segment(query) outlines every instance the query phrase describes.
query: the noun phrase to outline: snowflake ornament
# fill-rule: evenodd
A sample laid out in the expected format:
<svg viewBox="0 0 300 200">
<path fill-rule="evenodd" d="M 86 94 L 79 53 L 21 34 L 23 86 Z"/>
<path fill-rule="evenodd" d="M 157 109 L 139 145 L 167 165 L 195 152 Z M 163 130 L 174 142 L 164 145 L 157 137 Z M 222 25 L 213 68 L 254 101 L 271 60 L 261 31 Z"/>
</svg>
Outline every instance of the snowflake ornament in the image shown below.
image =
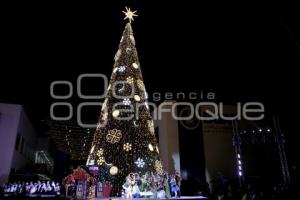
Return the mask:
<svg viewBox="0 0 300 200">
<path fill-rule="evenodd" d="M 135 162 L 135 165 L 136 163 L 137 167 L 142 168 L 144 167 L 145 163 L 143 159 L 142 158 L 138 158 Z"/>
<path fill-rule="evenodd" d="M 133 84 L 134 80 L 133 77 L 130 76 L 126 78 L 126 80 L 129 84 Z"/>
<path fill-rule="evenodd" d="M 97 152 L 97 156 L 99 157 L 103 156 L 104 151 L 101 147 Z"/>
<path fill-rule="evenodd" d="M 126 69 L 126 67 L 124 66 L 120 66 L 118 69 L 118 71 L 123 73 Z"/>
<path fill-rule="evenodd" d="M 129 104 L 130 106 L 131 102 L 129 98 L 125 98 L 123 101 L 123 104 L 128 106 Z"/>
<path fill-rule="evenodd" d="M 123 150 L 127 151 L 127 152 L 131 150 L 132 150 L 132 145 L 129 143 L 125 143 L 123 146 Z"/>
<path fill-rule="evenodd" d="M 98 158 L 97 163 L 99 165 L 103 165 L 103 164 L 105 161 L 104 156 L 103 158 L 102 156 Z"/>
</svg>

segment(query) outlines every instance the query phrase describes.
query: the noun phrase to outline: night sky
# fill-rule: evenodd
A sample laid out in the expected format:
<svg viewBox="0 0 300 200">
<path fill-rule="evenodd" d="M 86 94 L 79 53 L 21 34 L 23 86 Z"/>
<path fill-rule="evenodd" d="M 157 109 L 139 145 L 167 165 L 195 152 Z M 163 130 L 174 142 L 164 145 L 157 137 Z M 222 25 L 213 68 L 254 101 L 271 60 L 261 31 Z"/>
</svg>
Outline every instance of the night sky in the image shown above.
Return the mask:
<svg viewBox="0 0 300 200">
<path fill-rule="evenodd" d="M 284 130 L 292 142 L 295 138 L 297 121 L 295 117 L 296 109 L 292 108 L 296 101 L 297 84 L 296 69 L 299 65 L 299 21 L 296 17 L 296 6 L 283 3 L 273 4 L 248 2 L 242 3 L 218 3 L 204 4 L 193 0 L 177 1 L 140 0 L 132 1 L 119 0 L 117 1 L 105 0 L 98 4 L 67 3 L 37 4 L 15 4 L 2 6 L 1 29 L 1 37 L 2 59 L 0 78 L 0 102 L 17 103 L 24 105 L 31 119 L 37 124 L 41 119 L 49 118 L 49 108 L 51 103 L 56 102 L 50 96 L 49 88 L 52 81 L 59 80 L 67 80 L 75 83 L 78 76 L 82 73 L 102 73 L 110 76 L 112 69 L 114 56 L 125 24 L 121 11 L 127 6 L 137 10 L 139 16 L 132 24 L 146 87 L 149 93 L 158 92 L 215 92 L 217 99 L 225 102 L 232 103 L 239 101 L 260 101 L 271 107 L 272 112 L 278 112 L 281 118 Z M 85 91 L 88 94 L 95 94 L 102 89 L 102 84 L 87 84 Z M 75 97 L 67 101 L 76 106 L 80 101 Z M 96 113 L 90 118 L 99 118 Z"/>
</svg>

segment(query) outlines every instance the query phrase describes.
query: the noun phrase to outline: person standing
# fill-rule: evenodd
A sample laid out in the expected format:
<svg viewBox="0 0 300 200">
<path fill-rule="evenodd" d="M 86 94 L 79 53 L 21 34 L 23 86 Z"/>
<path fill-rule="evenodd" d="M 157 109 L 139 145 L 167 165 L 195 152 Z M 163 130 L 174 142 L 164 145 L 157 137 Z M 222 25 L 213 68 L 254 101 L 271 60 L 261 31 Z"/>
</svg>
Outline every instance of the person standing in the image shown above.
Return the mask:
<svg viewBox="0 0 300 200">
<path fill-rule="evenodd" d="M 164 174 L 163 183 L 166 195 L 167 200 L 168 199 L 171 199 L 171 194 L 169 184 L 169 180 L 168 182 L 169 178 L 169 175 L 166 173 Z"/>
<path fill-rule="evenodd" d="M 180 192 L 181 183 L 181 177 L 180 177 L 178 172 L 176 172 L 175 176 L 176 184 L 178 187 L 178 194 L 177 194 L 179 198 L 181 195 L 181 190 Z"/>
</svg>

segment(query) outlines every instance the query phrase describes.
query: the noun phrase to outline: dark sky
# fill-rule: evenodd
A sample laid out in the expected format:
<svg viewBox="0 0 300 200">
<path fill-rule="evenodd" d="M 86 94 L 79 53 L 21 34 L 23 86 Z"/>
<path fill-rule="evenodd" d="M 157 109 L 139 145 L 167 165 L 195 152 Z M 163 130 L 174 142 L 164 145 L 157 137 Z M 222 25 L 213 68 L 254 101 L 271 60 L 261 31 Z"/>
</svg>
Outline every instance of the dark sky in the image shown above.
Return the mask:
<svg viewBox="0 0 300 200">
<path fill-rule="evenodd" d="M 125 23 L 121 11 L 126 5 L 138 10 L 138 16 L 132 25 L 134 31 L 140 60 L 146 86 L 149 92 L 181 91 L 185 92 L 196 91 L 214 91 L 218 99 L 230 102 L 257 100 L 272 106 L 272 110 L 280 112 L 288 131 L 294 131 L 291 127 L 295 126 L 296 120 L 291 116 L 295 111 L 291 107 L 296 103 L 296 67 L 299 67 L 299 21 L 296 17 L 296 6 L 285 3 L 257 3 L 253 2 L 237 3 L 216 3 L 206 4 L 193 0 L 176 1 L 140 0 L 132 1 L 120 0 L 116 1 L 106 0 L 98 4 L 69 3 L 29 4 L 2 5 L 1 34 L 2 62 L 1 66 L 0 93 L 0 102 L 17 103 L 23 104 L 32 118 L 38 120 L 49 117 L 49 105 L 55 101 L 50 97 L 49 90 L 50 83 L 55 80 L 68 80 L 75 83 L 77 77 L 82 73 L 103 73 L 109 76 L 112 70 L 113 60 Z M 102 84 L 86 87 L 87 93 L 97 91 Z M 77 104 L 76 99 L 72 97 L 71 102 Z"/>
</svg>

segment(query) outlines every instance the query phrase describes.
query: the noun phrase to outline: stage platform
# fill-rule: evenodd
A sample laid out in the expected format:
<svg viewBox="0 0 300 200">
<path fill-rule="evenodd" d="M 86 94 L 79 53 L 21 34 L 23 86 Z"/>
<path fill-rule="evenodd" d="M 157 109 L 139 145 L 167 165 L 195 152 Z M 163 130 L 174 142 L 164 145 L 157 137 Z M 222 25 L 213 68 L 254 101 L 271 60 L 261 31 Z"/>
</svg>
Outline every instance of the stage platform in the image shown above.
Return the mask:
<svg viewBox="0 0 300 200">
<path fill-rule="evenodd" d="M 172 200 L 189 199 L 196 199 L 194 200 L 201 199 L 208 199 L 207 197 L 201 196 L 183 196 L 179 198 L 171 198 Z M 98 198 L 88 199 L 91 200 L 124 200 L 124 198 L 110 197 L 112 198 Z M 141 200 L 150 200 L 152 199 L 146 198 L 138 198 Z"/>
</svg>

